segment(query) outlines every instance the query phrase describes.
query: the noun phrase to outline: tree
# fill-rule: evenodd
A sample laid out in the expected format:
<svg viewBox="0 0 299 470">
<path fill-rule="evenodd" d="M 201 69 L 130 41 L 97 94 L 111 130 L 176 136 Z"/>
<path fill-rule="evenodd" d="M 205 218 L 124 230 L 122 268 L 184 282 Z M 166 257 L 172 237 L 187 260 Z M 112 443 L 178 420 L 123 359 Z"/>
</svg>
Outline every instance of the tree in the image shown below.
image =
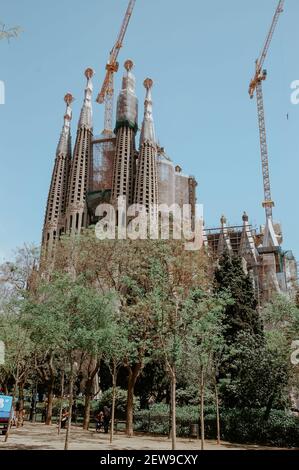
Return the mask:
<svg viewBox="0 0 299 470">
<path fill-rule="evenodd" d="M 218 297 L 213 298 L 209 295 L 204 295 L 200 292 L 195 292 L 189 308 L 194 304 L 193 308 L 195 313 L 192 326 L 190 329 L 190 339 L 188 340 L 189 356 L 190 366 L 189 364 L 190 375 L 197 374 L 197 380 L 199 383 L 200 407 L 201 435 L 201 449 L 204 450 L 205 438 L 205 424 L 204 420 L 205 398 L 205 390 L 208 381 L 211 381 L 215 391 L 215 396 L 217 428 L 217 436 L 218 442 L 220 437 L 220 428 L 219 405 L 217 379 L 219 362 L 221 361 L 224 347 L 224 336 L 225 328 L 223 324 L 223 312 L 230 299 Z"/>
<path fill-rule="evenodd" d="M 231 365 L 231 370 L 238 372 L 230 374 L 228 382 L 224 384 L 223 394 L 226 405 L 230 407 L 236 407 L 240 409 L 251 408 L 265 408 L 265 420 L 269 415 L 274 402 L 276 402 L 276 407 L 284 408 L 283 399 L 288 383 L 288 370 L 290 366 L 289 362 L 286 357 L 286 351 L 284 346 L 278 338 L 273 339 L 269 342 L 258 336 L 253 336 L 247 330 L 239 333 L 237 340 L 231 348 L 229 358 Z"/>
<path fill-rule="evenodd" d="M 74 384 L 78 371 L 78 359 L 82 353 L 97 358 L 102 353 L 105 343 L 106 330 L 109 326 L 109 321 L 112 315 L 114 304 L 111 293 L 102 294 L 87 285 L 84 277 L 80 276 L 74 280 L 70 275 L 55 273 L 49 282 L 43 283 L 40 288 L 38 298 L 27 303 L 26 307 L 27 319 L 32 325 L 32 338 L 39 344 L 44 340 L 44 346 L 59 353 L 60 357 L 65 359 L 67 367 L 66 373 L 69 381 L 69 416 L 64 449 L 68 449 L 70 436 L 74 389 Z"/>
<path fill-rule="evenodd" d="M 12 378 L 13 386 L 13 390 L 12 394 L 13 400 L 13 409 L 18 391 L 21 402 L 19 411 L 23 411 L 23 392 L 24 386 L 33 367 L 34 345 L 30 339 L 30 331 L 23 327 L 21 315 L 19 309 L 19 301 L 11 302 L 6 305 L 5 313 L 2 312 L 1 317 L 0 340 L 4 342 L 5 346 L 5 364 L 0 366 L 0 372 L 1 382 L 3 381 L 8 392 L 8 383 Z M 5 439 L 6 442 L 9 436 L 12 418 L 11 414 Z"/>
<path fill-rule="evenodd" d="M 0 314 L 3 320 L 3 329 L 8 320 L 16 336 L 16 343 L 11 337 L 9 345 L 17 356 L 22 358 L 21 350 L 18 354 L 14 348 L 18 348 L 18 339 L 21 332 L 29 334 L 30 328 L 23 328 L 21 324 L 22 318 L 21 312 L 22 301 L 27 298 L 30 281 L 33 279 L 38 260 L 38 249 L 33 245 L 28 245 L 24 244 L 23 248 L 18 248 L 15 252 L 15 256 L 13 261 L 4 263 L 0 265 Z M 23 411 L 24 401 L 24 387 L 30 372 L 30 365 L 35 358 L 35 352 L 34 355 L 29 355 L 29 359 L 19 364 L 17 371 L 12 372 L 13 378 L 15 385 L 15 393 L 18 392 L 19 397 L 19 408 L 21 413 Z M 17 332 L 13 327 L 14 322 L 19 323 Z M 6 380 L 9 381 L 9 375 L 6 374 Z M 9 387 L 5 384 L 6 389 Z"/>
<path fill-rule="evenodd" d="M 129 348 L 128 338 L 126 336 L 126 330 L 122 326 L 122 324 L 119 320 L 115 314 L 114 318 L 109 328 L 109 336 L 105 350 L 104 354 L 104 358 L 110 372 L 112 381 L 112 397 L 111 416 L 110 439 L 110 443 L 113 443 L 114 430 L 115 410 L 116 406 L 117 386 L 117 378 L 119 370 L 122 367 Z"/>
<path fill-rule="evenodd" d="M 242 264 L 241 258 L 237 256 L 225 252 L 219 262 L 219 265 L 215 272 L 215 291 L 221 294 L 226 292 L 232 300 L 225 309 L 224 322 L 226 329 L 225 335 L 228 343 L 235 342 L 239 332 L 246 331 L 254 335 L 262 335 L 262 325 L 256 307 L 257 307 L 252 280 L 249 275 L 245 273 Z"/>
<path fill-rule="evenodd" d="M 15 253 L 14 260 L 5 262 L 0 265 L 0 285 L 2 288 L 3 295 L 1 300 L 8 299 L 13 296 L 24 297 L 25 293 L 29 290 L 30 284 L 33 281 L 37 274 L 37 269 L 39 257 L 39 250 L 34 244 L 24 244 L 24 246 L 16 249 Z"/>
<path fill-rule="evenodd" d="M 84 273 L 89 282 L 96 289 L 104 293 L 112 290 L 117 295 L 118 303 L 117 307 L 120 326 L 127 340 L 127 349 L 124 357 L 123 364 L 127 371 L 127 420 L 126 431 L 128 436 L 133 436 L 133 409 L 135 385 L 144 367 L 150 359 L 153 347 L 154 332 L 153 327 L 152 308 L 146 300 L 147 295 L 153 287 L 149 279 L 149 275 L 152 257 L 160 257 L 168 244 L 149 240 L 141 240 L 133 242 L 129 240 L 119 241 L 101 241 L 96 239 L 92 230 L 86 230 L 81 236 L 75 239 L 65 239 L 60 247 L 62 255 L 57 256 L 60 270 L 65 269 L 69 264 L 68 259 L 72 259 L 72 272 L 78 275 Z M 92 251 L 93 257 L 89 257 Z"/>
<path fill-rule="evenodd" d="M 294 302 L 284 295 L 277 294 L 265 305 L 261 312 L 261 316 L 265 327 L 265 334 L 266 344 L 271 356 L 272 360 L 278 355 L 277 361 L 281 362 L 280 367 L 285 378 L 284 383 L 288 385 L 289 398 L 292 401 L 294 397 L 294 388 L 298 388 L 298 370 L 290 364 L 290 351 L 293 341 L 299 339 L 299 308 Z M 282 393 L 287 390 L 277 387 L 273 387 L 270 395 L 271 399 L 266 410 L 266 417 L 269 416 L 271 407 L 275 399 L 283 401 Z M 275 375 L 279 369 L 276 364 Z"/>
<path fill-rule="evenodd" d="M 146 300 L 155 320 L 156 340 L 156 351 L 157 357 L 162 356 L 171 382 L 171 426 L 172 450 L 176 449 L 176 391 L 178 370 L 182 364 L 184 356 L 183 352 L 188 342 L 188 333 L 194 318 L 194 311 L 189 308 L 191 297 L 195 289 L 205 288 L 207 284 L 205 265 L 205 258 L 202 253 L 185 251 L 183 245 L 178 242 L 168 243 L 162 256 L 158 257 L 152 256 L 151 261 L 150 281 L 153 287 Z"/>
</svg>

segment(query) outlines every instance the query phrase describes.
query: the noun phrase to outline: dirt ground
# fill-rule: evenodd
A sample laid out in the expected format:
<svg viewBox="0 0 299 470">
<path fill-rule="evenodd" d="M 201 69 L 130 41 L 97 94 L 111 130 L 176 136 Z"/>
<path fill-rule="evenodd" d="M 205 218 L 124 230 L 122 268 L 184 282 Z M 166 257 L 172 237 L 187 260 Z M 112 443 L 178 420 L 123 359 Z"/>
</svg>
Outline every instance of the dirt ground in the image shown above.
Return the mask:
<svg viewBox="0 0 299 470">
<path fill-rule="evenodd" d="M 103 433 L 97 433 L 93 430 L 89 431 L 84 431 L 77 427 L 72 427 L 69 450 L 171 450 L 171 441 L 165 437 L 145 435 L 137 435 L 131 438 L 127 437 L 122 433 L 115 435 L 113 443 L 110 445 L 109 437 Z M 38 423 L 33 424 L 25 422 L 24 427 L 17 429 L 13 427 L 7 443 L 4 443 L 4 436 L 0 436 L 0 451 L 5 450 L 62 450 L 64 447 L 65 431 L 63 429 L 58 437 L 56 425 L 48 426 Z M 207 441 L 205 449 L 210 450 L 273 450 L 273 448 L 250 445 L 237 445 L 224 442 L 219 445 L 214 441 Z M 195 439 L 183 439 L 179 438 L 177 442 L 177 450 L 200 450 L 200 441 Z"/>
</svg>

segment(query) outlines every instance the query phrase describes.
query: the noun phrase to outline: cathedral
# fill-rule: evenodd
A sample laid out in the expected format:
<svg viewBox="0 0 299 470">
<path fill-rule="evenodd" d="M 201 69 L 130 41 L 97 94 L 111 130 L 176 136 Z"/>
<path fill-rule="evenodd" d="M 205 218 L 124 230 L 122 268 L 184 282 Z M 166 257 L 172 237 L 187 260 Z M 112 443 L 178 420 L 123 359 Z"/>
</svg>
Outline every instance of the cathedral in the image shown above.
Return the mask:
<svg viewBox="0 0 299 470">
<path fill-rule="evenodd" d="M 138 120 L 138 99 L 136 95 L 136 81 L 133 72 L 133 62 L 127 59 L 121 89 L 117 101 L 115 132 L 107 135 L 104 130 L 100 137 L 93 136 L 92 103 L 93 84 L 92 84 L 93 70 L 89 68 L 85 71 L 86 85 L 83 103 L 78 123 L 75 145 L 73 150 L 71 142 L 72 94 L 65 95 L 66 111 L 64 117 L 64 122 L 57 149 L 47 203 L 42 240 L 43 257 L 49 260 L 54 256 L 56 241 L 64 234 L 75 234 L 97 222 L 96 207 L 104 201 L 116 205 L 119 196 L 125 197 L 127 205 L 142 205 L 148 211 L 155 205 L 165 204 L 169 207 L 174 204 L 191 206 L 191 216 L 195 218 L 196 192 L 197 183 L 194 177 L 184 174 L 180 166 L 174 164 L 157 142 L 153 117 L 153 108 L 152 93 L 153 81 L 147 77 L 144 82 L 145 92 L 144 111 L 139 141 L 137 144 Z"/>
<path fill-rule="evenodd" d="M 136 81 L 133 72 L 133 61 L 127 60 L 124 65 L 124 74 L 116 108 L 116 119 L 114 132 L 105 131 L 99 136 L 94 136 L 92 112 L 93 70 L 89 67 L 85 72 L 86 84 L 83 103 L 80 114 L 74 148 L 71 143 L 72 95 L 68 93 L 64 98 L 66 105 L 63 126 L 57 148 L 52 177 L 48 195 L 42 239 L 42 259 L 47 263 L 54 259 L 57 240 L 64 234 L 79 234 L 81 230 L 97 223 L 96 208 L 102 203 L 108 203 L 116 207 L 118 198 L 124 197 L 127 207 L 132 205 L 143 206 L 149 214 L 150 208 L 158 204 L 170 208 L 175 204 L 180 207 L 188 205 L 193 222 L 196 216 L 196 178 L 184 173 L 180 166 L 174 164 L 165 151 L 157 142 L 153 117 L 152 80 L 148 78 L 144 80 L 145 95 L 143 115 L 138 143 L 137 134 L 139 130 L 138 111 L 138 99 L 136 95 Z M 297 291 L 297 264 L 292 252 L 283 250 L 281 227 L 268 218 L 266 224 L 259 232 L 249 224 L 248 217 L 244 212 L 242 226 L 229 226 L 224 215 L 221 219 L 219 228 L 205 228 L 203 232 L 203 242 L 205 249 L 213 264 L 217 263 L 224 251 L 240 256 L 244 264 L 244 270 L 250 274 L 260 304 L 270 299 L 275 292 L 286 294 L 294 298 Z"/>
</svg>

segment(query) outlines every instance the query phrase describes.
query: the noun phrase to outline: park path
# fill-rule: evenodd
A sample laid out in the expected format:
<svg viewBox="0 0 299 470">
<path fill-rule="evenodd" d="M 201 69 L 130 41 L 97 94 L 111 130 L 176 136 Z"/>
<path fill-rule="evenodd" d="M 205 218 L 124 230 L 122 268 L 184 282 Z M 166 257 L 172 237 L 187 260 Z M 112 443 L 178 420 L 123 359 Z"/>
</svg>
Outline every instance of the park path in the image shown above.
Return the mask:
<svg viewBox="0 0 299 470">
<path fill-rule="evenodd" d="M 109 443 L 109 437 L 101 433 L 97 433 L 93 430 L 89 431 L 84 431 L 77 427 L 72 427 L 70 445 L 70 450 L 171 450 L 171 441 L 165 437 L 138 434 L 130 439 L 121 433 L 116 435 L 112 444 Z M 58 437 L 56 425 L 48 426 L 38 423 L 33 424 L 26 421 L 24 427 L 17 429 L 13 428 L 7 443 L 4 443 L 4 437 L 0 437 L 0 451 L 5 450 L 62 450 L 64 446 L 65 431 L 63 429 Z M 239 445 L 222 442 L 220 446 L 214 441 L 206 441 L 206 450 L 273 450 L 273 448 L 250 445 Z M 178 438 L 177 445 L 177 450 L 200 450 L 200 441 L 193 439 L 184 439 Z"/>
</svg>

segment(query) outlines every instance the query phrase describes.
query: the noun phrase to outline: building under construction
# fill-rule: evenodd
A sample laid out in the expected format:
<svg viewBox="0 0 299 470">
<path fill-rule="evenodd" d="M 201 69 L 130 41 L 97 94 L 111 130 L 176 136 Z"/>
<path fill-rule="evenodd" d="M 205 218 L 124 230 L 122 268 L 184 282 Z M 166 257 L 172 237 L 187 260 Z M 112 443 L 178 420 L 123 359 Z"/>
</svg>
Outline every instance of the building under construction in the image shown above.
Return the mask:
<svg viewBox="0 0 299 470">
<path fill-rule="evenodd" d="M 180 166 L 175 165 L 165 150 L 157 143 L 153 116 L 152 79 L 144 80 L 145 93 L 144 110 L 139 141 L 137 135 L 139 127 L 137 92 L 132 60 L 126 60 L 122 84 L 117 100 L 115 122 L 113 118 L 114 73 L 119 69 L 117 59 L 136 0 L 130 0 L 117 40 L 111 51 L 102 88 L 97 98 L 98 103 L 105 103 L 105 120 L 103 133 L 98 136 L 93 136 L 92 99 L 93 87 L 92 82 L 93 72 L 90 68 L 85 71 L 86 85 L 83 104 L 79 118 L 74 150 L 71 146 L 72 95 L 65 95 L 66 109 L 62 131 L 58 143 L 46 210 L 42 242 L 44 259 L 50 261 L 55 255 L 56 242 L 62 234 L 77 234 L 84 228 L 97 222 L 96 209 L 101 202 L 115 205 L 119 196 L 126 198 L 127 205 L 136 204 L 145 206 L 148 212 L 154 204 L 164 204 L 169 207 L 176 203 L 180 206 L 189 205 L 194 220 L 196 216 L 196 181 L 194 177 L 184 173 Z M 241 226 L 228 226 L 225 217 L 221 218 L 220 228 L 204 229 L 204 246 L 210 258 L 214 264 L 225 251 L 241 256 L 244 264 L 244 270 L 250 273 L 260 305 L 270 299 L 274 292 L 285 293 L 294 298 L 297 291 L 297 266 L 292 251 L 283 251 L 281 226 L 273 222 L 272 211 L 274 204 L 271 197 L 269 167 L 262 85 L 267 76 L 263 67 L 278 19 L 283 10 L 284 0 L 280 0 L 261 54 L 256 63 L 255 74 L 250 83 L 249 92 L 251 99 L 256 91 L 264 192 L 265 225 L 258 231 L 249 224 L 248 216 L 244 213 Z"/>
<path fill-rule="evenodd" d="M 298 289 L 297 278 L 297 264 L 292 251 L 285 251 L 282 246 L 283 241 L 280 224 L 273 224 L 274 229 L 274 233 L 269 233 L 269 227 L 262 227 L 258 230 L 250 225 L 248 215 L 244 212 L 242 219 L 242 223 L 238 226 L 229 226 L 225 217 L 221 216 L 219 228 L 204 229 L 204 245 L 212 262 L 216 264 L 225 251 L 230 254 L 242 257 L 244 270 L 250 274 L 255 289 L 257 300 L 260 305 L 269 300 L 275 294 L 285 294 L 291 299 L 295 300 Z"/>
<path fill-rule="evenodd" d="M 153 82 L 149 78 L 144 81 L 146 92 L 144 103 L 144 113 L 138 146 L 136 140 L 138 128 L 138 101 L 135 91 L 135 78 L 132 71 L 133 65 L 132 61 L 126 61 L 121 90 L 118 97 L 115 128 L 113 133 L 104 133 L 99 137 L 93 137 L 92 106 L 92 81 L 93 71 L 89 68 L 84 72 L 87 80 L 83 104 L 78 123 L 76 140 L 73 153 L 71 147 L 71 133 L 70 124 L 72 116 L 71 106 L 72 97 L 69 93 L 65 98 L 67 106 L 63 126 L 58 145 L 48 199 L 43 232 L 43 253 L 45 258 L 50 259 L 54 256 L 56 242 L 62 234 L 75 234 L 92 224 L 97 223 L 96 208 L 102 203 L 110 203 L 116 205 L 118 196 L 124 196 L 128 207 L 133 204 L 144 206 L 148 212 L 156 204 L 166 204 L 169 208 L 172 204 L 189 205 L 191 209 L 191 215 L 195 218 L 196 192 L 197 183 L 195 178 L 184 173 L 179 165 L 175 165 L 156 141 L 153 115 L 152 88 Z"/>
</svg>

